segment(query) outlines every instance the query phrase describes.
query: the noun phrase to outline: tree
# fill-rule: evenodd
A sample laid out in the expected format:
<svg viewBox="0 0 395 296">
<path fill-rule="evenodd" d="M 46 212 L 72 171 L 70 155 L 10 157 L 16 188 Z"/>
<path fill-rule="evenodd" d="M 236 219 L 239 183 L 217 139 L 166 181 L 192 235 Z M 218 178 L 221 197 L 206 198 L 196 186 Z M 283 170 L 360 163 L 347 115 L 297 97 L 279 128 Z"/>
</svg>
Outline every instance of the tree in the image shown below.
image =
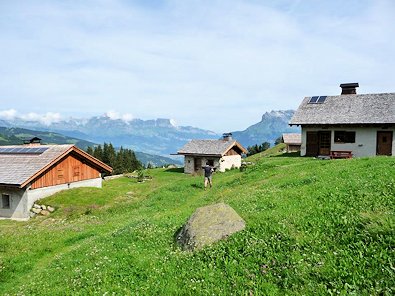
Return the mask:
<svg viewBox="0 0 395 296">
<path fill-rule="evenodd" d="M 246 154 L 249 156 L 262 152 L 270 148 L 270 143 L 268 142 L 264 142 L 259 146 L 256 144 L 252 146 L 248 146 L 247 149 L 248 153 Z"/>
<path fill-rule="evenodd" d="M 87 152 L 105 163 L 113 168 L 112 175 L 125 173 L 134 171 L 142 168 L 142 164 L 138 161 L 133 151 L 129 149 L 125 149 L 121 146 L 117 152 L 111 143 L 104 143 L 103 146 L 99 145 L 95 148 L 89 147 L 87 148 Z"/>
<path fill-rule="evenodd" d="M 96 147 L 95 148 L 93 152 L 93 156 L 98 159 L 102 161 L 103 159 L 103 150 L 100 144 Z"/>
<path fill-rule="evenodd" d="M 276 139 L 274 144 L 277 145 L 283 142 L 282 140 L 282 136 L 281 136 L 277 138 Z"/>
</svg>

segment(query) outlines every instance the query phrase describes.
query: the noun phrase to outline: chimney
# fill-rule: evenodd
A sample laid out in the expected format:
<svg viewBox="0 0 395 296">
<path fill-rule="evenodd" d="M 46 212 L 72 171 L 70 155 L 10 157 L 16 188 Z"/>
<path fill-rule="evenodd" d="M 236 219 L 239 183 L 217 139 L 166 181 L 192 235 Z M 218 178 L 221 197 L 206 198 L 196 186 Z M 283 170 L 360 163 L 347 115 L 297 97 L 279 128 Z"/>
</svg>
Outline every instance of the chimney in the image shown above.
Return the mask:
<svg viewBox="0 0 395 296">
<path fill-rule="evenodd" d="M 35 137 L 33 138 L 24 140 L 24 145 L 29 146 L 37 146 L 41 145 L 41 139 L 37 137 Z"/>
<path fill-rule="evenodd" d="M 340 84 L 340 86 L 342 89 L 341 95 L 357 94 L 356 93 L 356 88 L 360 86 L 359 85 L 358 83 L 343 83 L 345 84 Z"/>
<path fill-rule="evenodd" d="M 232 133 L 223 133 L 223 140 L 226 141 L 231 141 L 232 139 Z"/>
</svg>

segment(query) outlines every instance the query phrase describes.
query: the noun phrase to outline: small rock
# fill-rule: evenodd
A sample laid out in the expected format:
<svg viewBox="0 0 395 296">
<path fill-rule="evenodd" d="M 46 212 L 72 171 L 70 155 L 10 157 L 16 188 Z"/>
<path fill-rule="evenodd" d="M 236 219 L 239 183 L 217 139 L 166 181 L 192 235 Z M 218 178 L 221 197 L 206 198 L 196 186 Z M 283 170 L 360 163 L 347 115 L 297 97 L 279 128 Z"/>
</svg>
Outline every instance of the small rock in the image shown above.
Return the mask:
<svg viewBox="0 0 395 296">
<path fill-rule="evenodd" d="M 32 218 L 36 216 L 36 213 L 32 212 L 29 213 L 30 218 Z"/>
<path fill-rule="evenodd" d="M 34 203 L 33 208 L 40 209 L 41 209 L 41 206 L 37 204 L 35 204 Z"/>
<path fill-rule="evenodd" d="M 47 207 L 45 205 L 41 205 L 41 207 L 43 210 L 47 210 Z"/>
<path fill-rule="evenodd" d="M 40 209 L 38 208 L 32 208 L 31 211 L 32 212 L 36 214 L 38 214 L 42 211 L 41 207 Z"/>
<path fill-rule="evenodd" d="M 55 211 L 55 208 L 50 206 L 47 206 L 47 210 L 52 213 L 53 212 Z"/>
<path fill-rule="evenodd" d="M 39 213 L 44 216 L 48 216 L 50 213 L 50 212 L 46 210 L 43 210 Z"/>
</svg>

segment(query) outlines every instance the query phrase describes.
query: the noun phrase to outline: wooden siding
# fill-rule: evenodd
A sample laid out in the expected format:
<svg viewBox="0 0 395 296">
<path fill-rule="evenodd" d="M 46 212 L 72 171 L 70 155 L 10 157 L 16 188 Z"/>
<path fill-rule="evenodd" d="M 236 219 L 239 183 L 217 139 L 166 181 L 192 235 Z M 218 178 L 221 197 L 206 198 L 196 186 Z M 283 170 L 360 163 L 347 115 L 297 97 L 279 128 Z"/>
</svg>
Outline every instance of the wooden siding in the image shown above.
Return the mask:
<svg viewBox="0 0 395 296">
<path fill-rule="evenodd" d="M 234 147 L 228 151 L 225 155 L 225 156 L 240 155 L 241 153 L 240 149 L 236 148 L 238 147 Z"/>
<path fill-rule="evenodd" d="M 31 189 L 35 189 L 45 187 L 69 183 L 91 179 L 94 179 L 100 177 L 100 172 L 96 169 L 83 162 L 72 155 L 68 155 L 68 156 L 57 163 L 48 170 L 42 175 L 35 179 L 32 184 Z"/>
</svg>

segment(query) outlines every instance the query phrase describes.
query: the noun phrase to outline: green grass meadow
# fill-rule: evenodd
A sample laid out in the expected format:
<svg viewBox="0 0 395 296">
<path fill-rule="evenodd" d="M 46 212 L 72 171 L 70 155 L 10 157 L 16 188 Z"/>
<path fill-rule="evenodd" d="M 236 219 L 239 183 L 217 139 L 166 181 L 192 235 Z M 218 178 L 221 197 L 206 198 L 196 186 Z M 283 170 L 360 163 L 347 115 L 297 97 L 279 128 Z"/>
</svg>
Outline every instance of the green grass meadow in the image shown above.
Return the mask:
<svg viewBox="0 0 395 296">
<path fill-rule="evenodd" d="M 395 221 L 394 217 L 395 185 L 395 157 L 380 157 L 330 161 L 308 158 L 280 156 L 269 157 L 259 154 L 249 158 L 254 164 L 245 171 L 233 170 L 213 175 L 214 188 L 203 191 L 203 177 L 182 174 L 182 169 L 155 169 L 146 171 L 153 179 L 141 183 L 126 177 L 104 182 L 102 189 L 82 188 L 61 192 L 44 200 L 43 203 L 55 206 L 57 211 L 49 217 L 37 217 L 25 222 L 0 220 L 0 295 L 395 295 Z M 183 252 L 174 242 L 174 235 L 198 207 L 223 201 L 232 206 L 246 222 L 246 229 L 227 239 L 197 252 Z"/>
</svg>

